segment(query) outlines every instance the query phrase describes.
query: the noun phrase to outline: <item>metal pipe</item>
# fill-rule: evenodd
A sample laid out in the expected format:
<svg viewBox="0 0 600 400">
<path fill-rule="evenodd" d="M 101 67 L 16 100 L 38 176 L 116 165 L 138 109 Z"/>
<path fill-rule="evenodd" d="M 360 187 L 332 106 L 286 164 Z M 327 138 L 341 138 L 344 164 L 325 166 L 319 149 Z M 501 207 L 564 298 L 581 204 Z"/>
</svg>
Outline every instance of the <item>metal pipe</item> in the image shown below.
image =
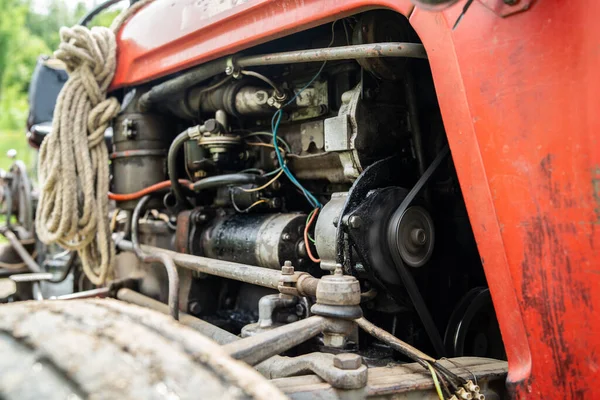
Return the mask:
<svg viewBox="0 0 600 400">
<path fill-rule="evenodd" d="M 277 290 L 279 286 L 281 274 L 279 270 L 265 268 L 216 259 L 203 257 L 182 253 L 147 245 L 142 245 L 141 248 L 145 251 L 153 253 L 163 253 L 169 256 L 176 265 L 194 271 L 256 285 Z M 310 296 L 315 297 L 319 279 L 306 274 L 302 274 L 298 280 L 296 286 L 298 293 L 304 296 Z M 116 242 L 117 248 L 123 251 L 134 251 L 132 242 L 119 238 Z"/>
<path fill-rule="evenodd" d="M 233 65 L 241 68 L 257 66 L 326 61 L 389 57 L 402 57 L 428 59 L 423 45 L 416 43 L 386 42 L 366 44 L 294 51 L 242 57 L 231 63 L 231 58 L 224 58 L 203 64 L 186 72 L 175 78 L 166 81 L 154 87 L 139 97 L 138 105 L 143 112 L 160 101 L 171 98 L 197 84 L 221 73 L 225 73 L 227 68 Z"/>
<path fill-rule="evenodd" d="M 192 69 L 173 79 L 168 80 L 156 86 L 152 87 L 153 88 L 139 97 L 138 104 L 141 110 L 144 111 L 160 101 L 174 96 L 203 81 L 225 72 L 228 60 L 224 58 L 207 63 L 201 65 Z"/>
<path fill-rule="evenodd" d="M 277 289 L 279 283 L 280 271 L 226 261 L 196 256 L 172 251 L 152 246 L 142 245 L 141 248 L 145 251 L 155 253 L 163 253 L 169 255 L 177 265 L 191 270 L 230 279 L 265 287 L 273 289 Z M 116 246 L 123 251 L 133 251 L 133 245 L 131 241 L 123 240 L 119 240 Z"/>
<path fill-rule="evenodd" d="M 54 300 L 70 300 L 92 298 L 96 298 L 96 297 L 100 298 L 109 297 L 111 289 L 108 287 L 104 287 L 75 293 L 58 296 L 52 297 L 49 299 Z"/>
<path fill-rule="evenodd" d="M 164 253 L 154 252 L 149 252 L 142 250 L 139 244 L 138 231 L 138 226 L 141 213 L 151 198 L 151 194 L 140 199 L 133 212 L 132 217 L 132 230 L 131 234 L 133 251 L 142 262 L 148 263 L 157 262 L 162 264 L 166 269 L 168 280 L 168 304 L 170 311 L 170 315 L 177 321 L 179 314 L 179 277 L 177 269 L 171 257 Z"/>
<path fill-rule="evenodd" d="M 227 352 L 234 358 L 245 362 L 251 365 L 255 365 L 282 352 L 290 349 L 321 333 L 328 325 L 328 320 L 320 316 L 314 316 L 286 325 L 252 336 L 228 344 L 222 347 Z"/>
<path fill-rule="evenodd" d="M 179 313 L 179 322 L 197 331 L 210 338 L 216 342 L 223 345 L 239 340 L 239 337 L 214 325 L 185 313 Z M 116 298 L 126 302 L 155 310 L 164 314 L 169 314 L 169 307 L 158 301 L 143 295 L 130 289 L 122 288 L 116 293 Z"/>
<path fill-rule="evenodd" d="M 235 64 L 241 68 L 253 66 L 260 66 L 312 62 L 374 58 L 397 57 L 403 57 L 428 59 L 423 45 L 416 43 L 387 42 L 385 43 L 376 43 L 324 48 L 293 51 L 260 55 L 241 57 L 237 59 Z"/>
</svg>

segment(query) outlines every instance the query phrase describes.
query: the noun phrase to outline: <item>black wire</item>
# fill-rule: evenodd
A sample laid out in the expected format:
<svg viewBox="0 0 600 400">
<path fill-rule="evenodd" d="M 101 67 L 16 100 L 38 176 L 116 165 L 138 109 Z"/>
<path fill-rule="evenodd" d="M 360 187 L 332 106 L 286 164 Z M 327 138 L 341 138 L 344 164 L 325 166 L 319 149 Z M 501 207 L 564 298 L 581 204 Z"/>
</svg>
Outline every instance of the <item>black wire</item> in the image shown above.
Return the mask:
<svg viewBox="0 0 600 400">
<path fill-rule="evenodd" d="M 77 253 L 76 251 L 72 251 L 67 262 L 64 270 L 62 274 L 59 278 L 54 278 L 49 280 L 49 282 L 54 283 L 59 283 L 64 281 L 68 276 L 73 268 L 74 264 L 75 266 L 75 261 L 77 257 Z"/>
</svg>

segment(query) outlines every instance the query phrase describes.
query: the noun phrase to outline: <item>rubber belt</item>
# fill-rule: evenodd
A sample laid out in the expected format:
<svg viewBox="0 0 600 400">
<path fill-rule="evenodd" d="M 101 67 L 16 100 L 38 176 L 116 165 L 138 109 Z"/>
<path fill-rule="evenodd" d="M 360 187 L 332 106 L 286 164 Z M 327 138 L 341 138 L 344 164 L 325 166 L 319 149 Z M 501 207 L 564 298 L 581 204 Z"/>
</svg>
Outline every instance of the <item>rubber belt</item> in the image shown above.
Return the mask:
<svg viewBox="0 0 600 400">
<path fill-rule="evenodd" d="M 440 357 L 445 356 L 445 348 L 439 332 L 436 326 L 412 275 L 408 270 L 403 261 L 398 251 L 391 251 L 396 270 L 405 287 L 412 302 L 436 351 Z M 428 181 L 444 159 L 449 153 L 449 148 L 447 144 L 442 151 L 437 156 L 407 195 L 392 216 L 390 225 L 388 227 L 388 242 L 393 236 L 394 230 L 397 230 L 397 223 L 392 222 L 399 221 L 406 210 Z M 393 244 L 389 243 L 390 249 L 393 249 Z"/>
</svg>

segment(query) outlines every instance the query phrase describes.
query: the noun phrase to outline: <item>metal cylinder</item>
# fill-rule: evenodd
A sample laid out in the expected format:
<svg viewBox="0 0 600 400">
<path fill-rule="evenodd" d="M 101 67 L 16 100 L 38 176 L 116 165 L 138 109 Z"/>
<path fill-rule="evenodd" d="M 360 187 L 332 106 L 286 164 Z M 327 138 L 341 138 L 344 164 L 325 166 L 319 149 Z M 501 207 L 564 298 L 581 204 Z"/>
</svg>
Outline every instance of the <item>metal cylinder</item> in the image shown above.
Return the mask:
<svg viewBox="0 0 600 400">
<path fill-rule="evenodd" d="M 206 113 L 213 113 L 219 110 L 225 110 L 229 115 L 246 116 L 252 115 L 256 116 L 272 114 L 276 109 L 268 105 L 268 100 L 273 94 L 273 88 L 250 85 L 245 81 L 238 81 L 207 92 L 205 87 L 192 88 L 187 96 L 185 107 L 178 107 L 181 116 L 196 117 L 199 111 Z"/>
<path fill-rule="evenodd" d="M 306 218 L 304 214 L 289 214 L 245 215 L 235 214 L 216 219 L 203 229 L 200 239 L 200 246 L 205 257 L 213 258 L 241 263 L 257 265 L 263 267 L 279 270 L 287 259 L 296 265 L 301 265 L 306 262 L 301 253 L 302 234 Z"/>
<path fill-rule="evenodd" d="M 114 151 L 111 156 L 113 172 L 112 189 L 113 193 L 124 194 L 136 192 L 159 182 L 166 180 L 166 159 L 170 136 L 170 131 L 165 118 L 157 114 L 147 114 L 131 112 L 122 114 L 115 119 L 113 142 Z M 135 207 L 136 201 L 127 201 L 119 204 L 120 209 L 131 209 Z"/>
</svg>

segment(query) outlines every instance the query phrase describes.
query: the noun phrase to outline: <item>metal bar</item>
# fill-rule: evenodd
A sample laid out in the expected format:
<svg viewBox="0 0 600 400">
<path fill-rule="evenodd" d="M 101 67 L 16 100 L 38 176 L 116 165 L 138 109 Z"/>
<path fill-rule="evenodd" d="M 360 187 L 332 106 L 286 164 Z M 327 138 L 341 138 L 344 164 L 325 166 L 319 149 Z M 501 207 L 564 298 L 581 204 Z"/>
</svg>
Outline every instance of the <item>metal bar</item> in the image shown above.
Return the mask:
<svg viewBox="0 0 600 400">
<path fill-rule="evenodd" d="M 257 285 L 273 289 L 277 289 L 280 277 L 280 271 L 226 261 L 180 253 L 152 246 L 141 245 L 142 250 L 154 253 L 161 253 L 169 255 L 177 265 L 191 270 L 238 281 Z M 127 251 L 133 251 L 133 246 L 131 242 L 126 240 L 119 240 L 116 245 L 120 250 Z"/>
<path fill-rule="evenodd" d="M 216 342 L 223 345 L 239 340 L 239 337 L 214 325 L 185 313 L 179 313 L 179 322 L 197 331 L 210 338 Z M 120 300 L 155 310 L 164 314 L 169 314 L 169 308 L 167 305 L 127 288 L 123 288 L 118 291 L 116 297 Z"/>
<path fill-rule="evenodd" d="M 150 263 L 154 262 L 161 263 L 166 269 L 168 281 L 168 304 L 171 316 L 176 320 L 179 318 L 179 277 L 177 269 L 171 257 L 163 253 L 145 251 L 140 248 L 138 234 L 138 226 L 142 211 L 151 198 L 151 194 L 140 199 L 135 208 L 132 215 L 132 222 L 131 224 L 132 230 L 131 234 L 133 251 L 140 260 L 145 263 Z"/>
<path fill-rule="evenodd" d="M 101 298 L 108 297 L 111 289 L 107 287 L 103 288 L 99 288 L 80 292 L 69 294 L 53 297 L 49 298 L 52 300 L 70 300 L 92 298 L 97 298 L 95 297 Z"/>
<path fill-rule="evenodd" d="M 241 360 L 251 365 L 255 365 L 269 358 L 294 347 L 300 344 L 322 332 L 326 327 L 327 323 L 327 319 L 320 316 L 312 316 L 312 317 L 289 324 L 246 338 L 224 345 L 223 349 L 236 359 Z"/>
<path fill-rule="evenodd" d="M 37 273 L 33 273 L 15 274 L 8 278 L 17 283 L 28 282 L 32 282 L 47 281 L 53 279 L 53 273 L 47 273 L 43 272 L 39 273 L 35 272 Z"/>
<path fill-rule="evenodd" d="M 390 347 L 413 360 L 418 361 L 419 359 L 431 362 L 437 361 L 433 358 L 407 343 L 399 339 L 390 333 L 368 321 L 364 317 L 356 320 L 357 325 L 367 333 L 384 343 L 388 344 Z"/>
<path fill-rule="evenodd" d="M 305 50 L 250 56 L 241 57 L 234 61 L 235 65 L 242 68 L 246 67 L 311 62 L 388 57 L 400 57 L 428 59 L 423 45 L 416 43 L 387 42 L 385 43 L 377 43 Z M 140 96 L 138 104 L 142 112 L 158 102 L 180 94 L 191 87 L 217 75 L 224 73 L 229 65 L 231 58 L 222 58 L 198 66 L 174 78 L 153 87 L 147 92 Z"/>
<path fill-rule="evenodd" d="M 316 62 L 342 60 L 364 59 L 369 58 L 402 57 L 428 59 L 423 45 L 415 43 L 387 42 L 385 43 L 377 43 L 326 48 L 302 50 L 243 57 L 236 60 L 235 64 L 240 67 L 261 66 L 309 62 Z"/>
</svg>

